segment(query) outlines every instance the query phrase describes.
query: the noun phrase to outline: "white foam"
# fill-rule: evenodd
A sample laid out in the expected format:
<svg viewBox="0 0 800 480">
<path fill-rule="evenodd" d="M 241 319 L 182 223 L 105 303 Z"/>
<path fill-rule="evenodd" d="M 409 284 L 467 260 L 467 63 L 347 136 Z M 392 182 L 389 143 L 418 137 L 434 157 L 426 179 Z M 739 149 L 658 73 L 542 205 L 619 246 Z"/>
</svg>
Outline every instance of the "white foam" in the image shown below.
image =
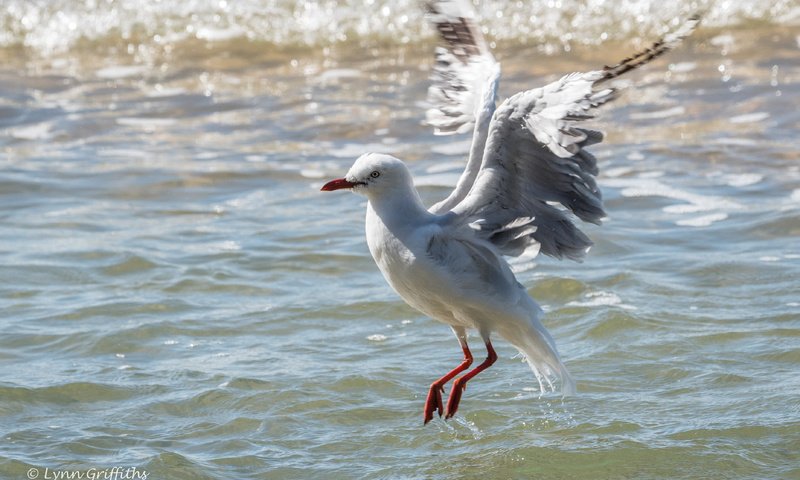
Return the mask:
<svg viewBox="0 0 800 480">
<path fill-rule="evenodd" d="M 734 37 L 730 34 L 726 33 L 726 34 L 717 35 L 710 40 L 710 44 L 717 46 L 731 46 L 734 42 Z"/>
<path fill-rule="evenodd" d="M 359 70 L 346 68 L 339 68 L 337 69 L 332 69 L 324 71 L 323 73 L 316 77 L 316 81 L 320 83 L 325 83 L 337 81 L 341 79 L 356 78 L 361 76 L 362 74 Z"/>
<path fill-rule="evenodd" d="M 676 224 L 681 226 L 702 227 L 708 226 L 716 222 L 724 220 L 728 218 L 728 213 L 713 213 L 706 215 L 700 216 L 687 219 L 683 219 L 676 221 Z"/>
<path fill-rule="evenodd" d="M 256 190 L 228 200 L 224 202 L 224 206 L 221 206 L 221 210 L 224 211 L 229 208 L 247 211 L 259 211 L 265 207 L 263 206 L 269 204 L 273 197 L 266 190 Z"/>
<path fill-rule="evenodd" d="M 336 2 L 275 2 L 208 0 L 185 2 L 167 2 L 159 0 L 65 1 L 4 0 L 0 15 L 0 46 L 21 44 L 37 53 L 49 56 L 80 46 L 82 42 L 104 40 L 110 45 L 136 38 L 135 47 L 122 52 L 126 55 L 174 47 L 190 37 L 211 43 L 237 40 L 267 42 L 276 45 L 328 45 L 353 39 L 372 46 L 384 41 L 403 44 L 434 35 L 433 29 L 427 27 L 422 9 L 417 2 L 382 0 L 343 0 Z M 491 39 L 535 40 L 546 51 L 557 52 L 572 43 L 595 44 L 623 39 L 657 38 L 676 17 L 686 18 L 694 10 L 689 4 L 671 3 L 655 0 L 640 0 L 633 2 L 610 2 L 606 0 L 560 0 L 556 2 L 476 2 L 477 20 Z M 780 25 L 797 25 L 797 2 L 732 2 L 728 0 L 703 0 L 704 24 L 715 28 L 735 26 L 754 18 Z M 715 46 L 727 50 L 733 48 L 734 36 L 725 33 L 710 40 Z M 688 71 L 691 65 L 677 64 L 674 71 Z"/>
<path fill-rule="evenodd" d="M 138 150 L 127 148 L 102 148 L 98 150 L 99 154 L 103 157 L 129 158 L 130 159 L 140 159 L 144 158 L 148 156 L 147 152 L 143 150 Z"/>
<path fill-rule="evenodd" d="M 373 334 L 366 337 L 368 341 L 381 342 L 387 340 L 388 336 L 381 334 Z"/>
<path fill-rule="evenodd" d="M 684 203 L 666 206 L 661 209 L 667 214 L 684 215 L 702 212 L 712 212 L 704 215 L 688 218 L 682 218 L 676 221 L 676 225 L 698 227 L 704 227 L 728 218 L 728 211 L 740 209 L 741 205 L 737 202 L 722 197 L 702 195 L 681 190 L 664 184 L 652 178 L 640 178 L 609 178 L 605 183 L 610 186 L 621 187 L 621 195 L 625 197 L 662 197 L 683 201 Z M 743 174 L 726 177 L 727 182 L 743 186 L 761 181 L 763 176 L 756 174 Z"/>
<path fill-rule="evenodd" d="M 96 71 L 95 74 L 98 78 L 114 80 L 112 79 L 120 79 L 139 76 L 147 71 L 147 67 L 142 65 L 122 65 L 118 66 L 110 66 Z"/>
<path fill-rule="evenodd" d="M 535 269 L 538 264 L 534 261 L 529 261 L 525 262 L 521 262 L 512 264 L 511 267 L 513 273 L 518 274 L 526 272 Z"/>
<path fill-rule="evenodd" d="M 707 207 L 703 205 L 693 204 L 680 204 L 670 205 L 662 208 L 662 211 L 667 212 L 665 213 L 680 214 L 696 213 L 698 212 L 707 210 Z"/>
<path fill-rule="evenodd" d="M 327 176 L 326 172 L 322 170 L 316 169 L 312 169 L 301 169 L 299 173 L 302 176 L 306 178 L 318 179 L 319 178 L 326 178 Z"/>
<path fill-rule="evenodd" d="M 443 173 L 439 174 L 423 175 L 415 177 L 414 182 L 416 187 L 430 186 L 453 187 L 457 184 L 460 174 L 452 173 Z"/>
<path fill-rule="evenodd" d="M 752 185 L 760 182 L 763 180 L 764 176 L 760 174 L 752 173 L 746 173 L 744 174 L 734 174 L 726 175 L 725 178 L 727 184 L 734 187 L 742 187 Z"/>
<path fill-rule="evenodd" d="M 636 307 L 630 305 L 624 304 L 619 296 L 615 293 L 602 291 L 597 291 L 595 292 L 589 292 L 583 296 L 587 299 L 583 301 L 572 301 L 566 304 L 569 306 L 590 307 L 605 306 L 614 306 L 635 311 Z"/>
<path fill-rule="evenodd" d="M 153 91 L 147 92 L 146 95 L 151 98 L 158 98 L 176 96 L 182 95 L 188 92 L 185 88 L 177 87 L 164 87 L 157 83 Z"/>
<path fill-rule="evenodd" d="M 431 147 L 432 152 L 443 155 L 468 155 L 471 145 L 471 140 L 463 140 L 465 141 L 447 142 Z"/>
<path fill-rule="evenodd" d="M 445 172 L 451 170 L 455 171 L 459 171 L 464 169 L 464 162 L 460 161 L 451 161 L 447 162 L 439 162 L 431 166 L 427 167 L 425 171 L 428 173 L 438 173 Z"/>
<path fill-rule="evenodd" d="M 660 170 L 650 170 L 652 171 L 641 172 L 639 175 L 640 178 L 645 179 L 650 179 L 663 177 L 665 174 L 665 172 Z"/>
<path fill-rule="evenodd" d="M 741 138 L 737 138 L 725 137 L 727 138 L 721 138 L 714 139 L 710 142 L 718 145 L 735 146 L 757 146 L 761 144 L 757 141 L 752 139 Z"/>
<path fill-rule="evenodd" d="M 243 36 L 245 32 L 242 28 L 234 25 L 230 27 L 221 29 L 219 28 L 204 27 L 197 30 L 196 37 L 200 39 L 211 41 L 223 41 L 238 38 Z"/>
<path fill-rule="evenodd" d="M 237 251 L 242 249 L 241 245 L 237 242 L 232 240 L 227 240 L 217 243 L 216 245 L 220 250 L 225 251 Z"/>
<path fill-rule="evenodd" d="M 603 176 L 605 177 L 612 178 L 624 176 L 634 171 L 633 167 L 616 167 L 614 168 L 610 168 L 603 171 Z"/>
<path fill-rule="evenodd" d="M 686 111 L 683 106 L 675 106 L 667 109 L 650 112 L 631 113 L 629 117 L 633 120 L 640 120 L 661 119 L 683 115 Z"/>
<path fill-rule="evenodd" d="M 684 73 L 689 72 L 695 70 L 697 66 L 697 62 L 678 62 L 670 65 L 670 71 L 678 73 Z"/>
<path fill-rule="evenodd" d="M 396 152 L 399 147 L 395 145 L 390 145 L 382 143 L 372 143 L 368 144 L 358 143 L 346 143 L 336 147 L 331 146 L 328 152 L 331 156 L 338 158 L 351 158 L 355 159 L 363 154 L 370 152 L 391 153 Z"/>
<path fill-rule="evenodd" d="M 38 123 L 36 124 L 28 125 L 9 129 L 10 135 L 15 138 L 25 140 L 45 140 L 53 137 L 51 130 L 52 126 L 48 123 Z"/>
<path fill-rule="evenodd" d="M 770 114 L 766 112 L 752 112 L 754 113 L 745 114 L 732 117 L 729 120 L 730 123 L 738 124 L 745 123 L 755 123 L 760 122 L 770 117 Z"/>
<path fill-rule="evenodd" d="M 177 123 L 177 120 L 173 118 L 155 118 L 133 117 L 123 117 L 116 119 L 116 123 L 120 125 L 144 128 L 149 128 L 169 126 Z"/>
<path fill-rule="evenodd" d="M 682 207 L 681 212 L 688 212 L 707 211 L 721 209 L 736 209 L 741 208 L 740 204 L 734 201 L 719 197 L 702 195 L 684 191 L 664 184 L 653 178 L 616 178 L 608 179 L 604 184 L 614 187 L 622 188 L 621 195 L 625 197 L 662 197 L 685 201 L 691 205 Z M 679 207 L 670 205 L 664 209 L 671 213 L 675 213 Z"/>
</svg>

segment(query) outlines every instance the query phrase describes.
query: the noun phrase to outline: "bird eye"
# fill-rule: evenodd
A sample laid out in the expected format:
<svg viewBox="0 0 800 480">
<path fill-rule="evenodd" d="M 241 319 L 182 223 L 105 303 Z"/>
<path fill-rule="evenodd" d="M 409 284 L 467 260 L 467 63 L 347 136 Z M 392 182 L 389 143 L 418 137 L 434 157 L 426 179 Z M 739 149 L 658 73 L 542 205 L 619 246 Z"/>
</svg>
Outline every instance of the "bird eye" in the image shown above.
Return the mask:
<svg viewBox="0 0 800 480">
<path fill-rule="evenodd" d="M 380 176 L 380 172 L 376 171 L 372 171 L 370 175 L 371 178 L 378 178 Z"/>
</svg>

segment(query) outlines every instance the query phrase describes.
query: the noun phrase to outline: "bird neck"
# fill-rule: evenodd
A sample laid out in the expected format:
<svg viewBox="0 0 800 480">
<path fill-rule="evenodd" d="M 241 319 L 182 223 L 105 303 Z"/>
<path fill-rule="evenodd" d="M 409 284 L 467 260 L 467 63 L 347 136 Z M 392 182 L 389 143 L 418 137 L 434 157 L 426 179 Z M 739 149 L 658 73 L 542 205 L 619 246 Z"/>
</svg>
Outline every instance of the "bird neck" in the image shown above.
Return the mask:
<svg viewBox="0 0 800 480">
<path fill-rule="evenodd" d="M 399 187 L 384 190 L 368 196 L 370 207 L 386 227 L 390 230 L 398 232 L 421 223 L 433 216 L 424 206 L 416 189 L 409 184 L 406 188 Z"/>
</svg>

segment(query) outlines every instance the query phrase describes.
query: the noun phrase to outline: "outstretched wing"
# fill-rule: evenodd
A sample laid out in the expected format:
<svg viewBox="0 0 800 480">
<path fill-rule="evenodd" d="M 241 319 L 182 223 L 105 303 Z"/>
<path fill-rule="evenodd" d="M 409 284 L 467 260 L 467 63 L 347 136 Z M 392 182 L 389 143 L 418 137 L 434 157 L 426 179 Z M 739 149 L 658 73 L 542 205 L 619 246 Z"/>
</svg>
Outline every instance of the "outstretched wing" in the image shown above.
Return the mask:
<svg viewBox="0 0 800 480">
<path fill-rule="evenodd" d="M 497 65 L 487 46 L 479 27 L 475 23 L 475 13 L 469 4 L 462 0 L 445 0 L 426 2 L 429 21 L 434 25 L 442 41 L 442 45 L 436 48 L 436 59 L 431 79 L 432 83 L 428 91 L 428 100 L 432 107 L 426 113 L 426 122 L 434 127 L 437 134 L 464 133 L 470 131 L 476 121 L 477 113 L 483 106 L 482 92 L 490 81 L 492 69 Z"/>
<path fill-rule="evenodd" d="M 681 29 L 659 41 L 650 48 L 615 65 L 599 71 L 570 74 L 544 87 L 519 93 L 506 100 L 493 115 L 480 169 L 469 193 L 452 211 L 469 224 L 483 237 L 495 244 L 503 254 L 517 256 L 533 243 L 540 243 L 540 252 L 559 258 L 581 259 L 593 242 L 573 224 L 573 215 L 584 221 L 598 223 L 605 215 L 600 191 L 595 180 L 598 171 L 595 157 L 585 148 L 602 140 L 602 133 L 579 126 L 582 121 L 593 118 L 595 108 L 615 98 L 616 89 L 601 87 L 602 83 L 644 64 L 668 50 L 693 31 L 699 20 L 693 16 Z"/>
<path fill-rule="evenodd" d="M 428 100 L 432 107 L 426 113 L 426 122 L 433 126 L 437 134 L 444 135 L 473 131 L 473 137 L 467 165 L 455 189 L 447 199 L 430 208 L 435 213 L 446 212 L 463 199 L 473 184 L 480 166 L 492 116 L 496 107 L 496 92 L 500 74 L 499 64 L 494 60 L 479 28 L 475 23 L 475 13 L 465 0 L 426 1 L 428 17 L 439 33 L 442 43 L 436 50 L 436 60 L 431 78 L 432 84 L 428 91 Z"/>
</svg>

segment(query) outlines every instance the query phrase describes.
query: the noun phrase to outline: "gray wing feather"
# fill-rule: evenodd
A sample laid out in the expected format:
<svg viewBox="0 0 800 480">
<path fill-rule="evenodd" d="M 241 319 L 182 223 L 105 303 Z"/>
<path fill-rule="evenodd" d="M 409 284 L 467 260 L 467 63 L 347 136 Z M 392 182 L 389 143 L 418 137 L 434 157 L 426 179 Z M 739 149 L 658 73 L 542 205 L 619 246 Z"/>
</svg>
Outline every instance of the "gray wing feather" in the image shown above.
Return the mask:
<svg viewBox="0 0 800 480">
<path fill-rule="evenodd" d="M 585 149 L 602 141 L 603 133 L 578 126 L 581 122 L 593 118 L 595 108 L 616 98 L 616 89 L 599 87 L 604 82 L 636 68 L 659 56 L 692 32 L 700 19 L 696 16 L 691 18 L 675 32 L 668 35 L 648 49 L 617 64 L 599 71 L 570 74 L 544 87 L 519 93 L 506 100 L 495 112 L 491 121 L 480 168 L 468 194 L 453 209 L 454 213 L 478 232 L 480 237 L 490 241 L 505 255 L 519 255 L 534 243 L 538 243 L 542 253 L 559 258 L 582 259 L 592 242 L 574 223 L 574 217 L 597 225 L 604 216 L 601 193 L 594 178 L 598 173 L 596 158 Z"/>
<path fill-rule="evenodd" d="M 508 288 L 517 284 L 514 276 L 507 264 L 495 252 L 491 246 L 482 240 L 459 233 L 459 228 L 443 230 L 431 236 L 427 245 L 427 255 L 432 260 L 450 276 L 464 290 L 485 294 L 487 288 L 492 290 L 492 293 L 501 297 L 514 294 L 515 289 Z"/>
<path fill-rule="evenodd" d="M 425 2 L 429 20 L 437 29 L 443 45 L 436 48 L 436 59 L 431 77 L 432 83 L 428 91 L 428 101 L 433 107 L 426 112 L 426 121 L 433 126 L 437 134 L 466 133 L 473 127 L 477 116 L 476 112 L 481 106 L 483 88 L 496 65 L 480 30 L 474 23 L 475 14 L 470 5 L 460 0 L 441 0 Z"/>
<path fill-rule="evenodd" d="M 601 194 L 594 177 L 597 172 L 596 161 L 592 155 L 581 150 L 590 143 L 597 143 L 602 137 L 596 132 L 571 126 L 567 127 L 557 125 L 561 120 L 530 118 L 538 113 L 532 113 L 531 102 L 546 103 L 549 97 L 538 91 L 529 91 L 510 98 L 498 109 L 493 118 L 482 167 L 470 193 L 453 211 L 468 218 L 472 226 L 506 255 L 517 256 L 533 243 L 539 243 L 541 253 L 560 258 L 581 259 L 592 242 L 576 227 L 571 218 L 573 214 L 585 221 L 596 223 L 604 216 Z M 609 92 L 602 96 L 593 96 L 588 108 L 614 98 Z M 558 132 L 568 128 L 568 133 Z M 545 110 L 538 104 L 538 111 Z M 559 156 L 554 150 L 567 157 Z"/>
<path fill-rule="evenodd" d="M 428 101 L 433 107 L 426 112 L 427 123 L 433 126 L 435 133 L 442 135 L 472 131 L 473 135 L 467 164 L 453 192 L 445 199 L 431 207 L 432 213 L 443 213 L 449 211 L 465 197 L 473 185 L 481 164 L 491 119 L 496 107 L 496 97 L 500 74 L 500 69 L 489 50 L 481 32 L 474 22 L 475 15 L 470 5 L 462 0 L 438 0 L 426 2 L 428 17 L 439 33 L 443 46 L 436 48 L 436 61 L 431 79 L 432 83 L 428 92 Z"/>
</svg>

